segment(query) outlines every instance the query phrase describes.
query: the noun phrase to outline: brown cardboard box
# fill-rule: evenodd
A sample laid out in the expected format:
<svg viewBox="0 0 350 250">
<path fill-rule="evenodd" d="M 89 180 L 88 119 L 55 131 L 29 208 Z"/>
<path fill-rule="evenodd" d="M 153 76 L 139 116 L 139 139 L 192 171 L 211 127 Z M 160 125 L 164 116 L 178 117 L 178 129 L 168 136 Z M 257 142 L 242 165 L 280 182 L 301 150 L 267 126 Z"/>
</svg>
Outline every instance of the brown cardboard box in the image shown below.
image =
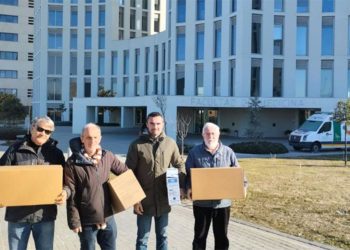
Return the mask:
<svg viewBox="0 0 350 250">
<path fill-rule="evenodd" d="M 4 206 L 16 206 L 31 205 L 54 204 L 57 197 L 62 191 L 63 175 L 63 169 L 61 165 L 29 165 L 27 166 L 8 166 L 0 167 L 0 204 Z"/>
<path fill-rule="evenodd" d="M 108 183 L 110 190 L 112 201 L 112 205 L 114 213 L 117 213 L 125 210 L 130 207 L 139 202 L 146 197 L 144 192 L 134 174 L 131 169 L 127 171 L 118 176 L 117 176 L 112 179 L 108 181 Z"/>
<path fill-rule="evenodd" d="M 245 197 L 244 192 L 244 174 L 242 168 L 232 167 L 221 167 L 217 168 L 191 168 L 192 195 L 192 200 L 205 200 L 226 199 L 224 198 L 233 199 L 241 199 Z"/>
</svg>

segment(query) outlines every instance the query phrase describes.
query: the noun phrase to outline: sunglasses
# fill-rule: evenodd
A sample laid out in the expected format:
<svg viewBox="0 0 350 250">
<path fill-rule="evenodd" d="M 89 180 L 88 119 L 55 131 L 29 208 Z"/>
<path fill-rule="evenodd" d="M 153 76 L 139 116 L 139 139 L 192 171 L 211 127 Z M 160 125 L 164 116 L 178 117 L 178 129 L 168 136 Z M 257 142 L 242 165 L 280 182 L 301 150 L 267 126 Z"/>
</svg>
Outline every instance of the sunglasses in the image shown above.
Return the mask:
<svg viewBox="0 0 350 250">
<path fill-rule="evenodd" d="M 37 126 L 36 129 L 38 132 L 45 132 L 46 135 L 52 135 L 50 134 L 54 131 L 44 129 L 44 128 Z"/>
</svg>

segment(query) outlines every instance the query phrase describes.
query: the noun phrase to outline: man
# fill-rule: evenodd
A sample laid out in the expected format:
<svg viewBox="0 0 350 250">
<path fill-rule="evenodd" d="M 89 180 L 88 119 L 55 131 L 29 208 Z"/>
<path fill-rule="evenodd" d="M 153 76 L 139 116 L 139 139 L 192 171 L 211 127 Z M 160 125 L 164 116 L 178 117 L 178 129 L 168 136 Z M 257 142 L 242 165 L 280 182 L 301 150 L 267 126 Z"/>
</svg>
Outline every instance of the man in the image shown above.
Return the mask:
<svg viewBox="0 0 350 250">
<path fill-rule="evenodd" d="M 76 138 L 71 140 L 70 145 L 73 155 L 67 160 L 65 171 L 65 184 L 71 189 L 71 194 L 67 202 L 67 217 L 69 226 L 72 231 L 78 234 L 82 250 L 90 250 L 95 249 L 96 240 L 102 250 L 112 250 L 116 249 L 117 227 L 113 215 L 109 191 L 107 183 L 111 172 L 118 175 L 127 170 L 126 165 L 119 161 L 117 157 L 111 152 L 101 148 L 100 143 L 102 138 L 100 127 L 93 123 L 89 123 L 83 127 L 80 139 Z"/>
<path fill-rule="evenodd" d="M 221 250 L 229 248 L 229 241 L 227 237 L 227 231 L 230 215 L 231 200 L 222 199 L 224 200 L 215 200 L 193 201 L 193 211 L 195 220 L 194 235 L 194 239 L 192 245 L 194 250 L 206 249 L 206 241 L 211 221 L 213 221 L 213 229 L 215 241 L 215 249 L 219 249 Z M 192 198 L 190 171 L 191 168 L 227 167 L 239 167 L 237 159 L 232 149 L 224 145 L 219 141 L 220 131 L 219 127 L 212 123 L 206 123 L 203 128 L 202 135 L 204 143 L 196 146 L 190 151 L 186 161 L 187 180 L 188 186 L 187 197 Z"/>
<path fill-rule="evenodd" d="M 37 205 L 33 206 L 19 206 L 6 208 L 5 219 L 8 223 L 8 241 L 10 250 L 26 250 L 30 234 L 32 233 L 34 240 L 36 249 L 41 250 L 48 250 L 53 249 L 54 233 L 54 223 L 57 213 L 57 209 L 56 205 Z M 56 147 L 57 142 L 49 137 L 54 130 L 54 123 L 49 117 L 45 117 L 35 118 L 31 125 L 30 134 L 26 136 L 23 140 L 16 142 L 8 148 L 0 160 L 0 165 L 43 165 L 56 164 L 64 166 L 65 160 L 62 151 Z M 60 205 L 65 202 L 69 189 L 65 189 L 56 199 L 56 204 Z"/>
<path fill-rule="evenodd" d="M 156 241 L 156 249 L 167 249 L 167 236 L 168 214 L 171 210 L 168 201 L 166 181 L 166 173 L 168 168 L 172 166 L 178 168 L 180 173 L 180 187 L 184 187 L 185 175 L 185 168 L 176 143 L 173 139 L 167 137 L 163 131 L 164 125 L 164 121 L 162 115 L 156 111 L 147 115 L 147 124 L 148 134 L 143 134 L 130 145 L 127 156 L 126 163 L 130 169 L 134 171 L 135 175 L 146 194 L 146 198 L 134 206 L 134 211 L 137 215 L 137 228 L 138 226 L 136 245 L 136 249 L 147 249 L 147 245 L 153 216 L 155 221 Z"/>
</svg>

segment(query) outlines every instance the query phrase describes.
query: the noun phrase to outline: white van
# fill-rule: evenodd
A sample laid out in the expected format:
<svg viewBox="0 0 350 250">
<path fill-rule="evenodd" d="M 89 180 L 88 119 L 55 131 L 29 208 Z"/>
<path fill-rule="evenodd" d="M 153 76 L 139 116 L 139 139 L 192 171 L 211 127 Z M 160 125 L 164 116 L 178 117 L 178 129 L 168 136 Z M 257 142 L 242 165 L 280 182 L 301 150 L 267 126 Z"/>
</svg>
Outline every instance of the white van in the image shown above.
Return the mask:
<svg viewBox="0 0 350 250">
<path fill-rule="evenodd" d="M 317 113 L 310 116 L 298 129 L 290 133 L 289 140 L 289 144 L 296 150 L 300 150 L 304 148 L 309 149 L 314 152 L 318 152 L 321 148 L 323 149 L 340 148 L 344 148 L 345 144 L 344 130 L 344 122 L 340 123 L 333 120 L 333 114 L 329 113 Z M 348 129 L 347 134 L 347 142 L 350 138 L 350 132 Z"/>
</svg>

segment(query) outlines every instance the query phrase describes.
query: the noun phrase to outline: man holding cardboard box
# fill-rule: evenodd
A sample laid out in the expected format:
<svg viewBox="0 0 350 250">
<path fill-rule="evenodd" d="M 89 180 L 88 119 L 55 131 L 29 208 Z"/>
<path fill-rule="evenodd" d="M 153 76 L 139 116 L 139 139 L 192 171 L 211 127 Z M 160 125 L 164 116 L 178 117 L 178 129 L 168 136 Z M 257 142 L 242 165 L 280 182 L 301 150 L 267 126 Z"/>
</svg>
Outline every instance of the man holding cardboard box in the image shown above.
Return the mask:
<svg viewBox="0 0 350 250">
<path fill-rule="evenodd" d="M 166 182 L 166 174 L 168 169 L 172 166 L 179 169 L 180 175 L 180 187 L 184 187 L 185 175 L 185 169 L 184 164 L 175 141 L 169 137 L 167 137 L 163 131 L 164 125 L 164 120 L 162 115 L 158 112 L 152 112 L 147 117 L 147 124 L 148 133 L 142 135 L 130 145 L 127 156 L 126 163 L 130 169 L 134 171 L 135 175 L 144 191 L 146 195 L 146 198 L 134 206 L 134 211 L 137 215 L 137 225 L 138 227 L 136 245 L 136 249 L 147 249 L 148 240 L 153 217 L 155 221 L 156 241 L 157 246 L 156 249 L 163 250 L 167 249 L 167 237 L 168 215 L 171 209 L 169 205 Z"/>
<path fill-rule="evenodd" d="M 36 249 L 45 250 L 52 250 L 54 237 L 54 223 L 57 213 L 57 207 L 52 203 L 63 204 L 66 200 L 68 189 L 66 189 L 49 205 L 15 206 L 6 208 L 5 219 L 8 223 L 8 237 L 10 250 L 26 250 L 31 231 L 32 232 Z M 0 166 L 17 165 L 50 165 L 52 164 L 64 166 L 65 160 L 62 151 L 56 147 L 57 142 L 49 137 L 54 130 L 54 122 L 47 116 L 34 119 L 31 126 L 30 134 L 23 139 L 9 147 L 0 160 Z M 40 188 L 46 188 L 44 186 Z"/>
<path fill-rule="evenodd" d="M 71 189 L 71 194 L 67 202 L 67 216 L 69 227 L 73 232 L 78 233 L 81 245 L 81 249 L 87 250 L 91 250 L 95 249 L 96 240 L 102 250 L 112 250 L 116 249 L 117 227 L 113 215 L 110 193 L 107 183 L 111 172 L 118 175 L 124 172 L 128 169 L 112 152 L 102 149 L 100 143 L 102 137 L 100 127 L 92 123 L 88 123 L 84 127 L 80 138 L 75 138 L 71 140 L 70 145 L 73 154 L 67 161 L 66 167 L 64 172 L 65 180 L 65 184 Z"/>
<path fill-rule="evenodd" d="M 194 249 L 206 249 L 206 241 L 210 225 L 213 220 L 213 229 L 215 241 L 215 249 L 229 249 L 229 241 L 227 235 L 227 231 L 230 215 L 231 200 L 227 199 L 220 199 L 216 200 L 193 200 L 193 211 L 195 220 L 194 235 L 194 239 L 192 245 Z M 232 149 L 224 145 L 219 141 L 220 131 L 219 127 L 215 124 L 209 122 L 204 125 L 202 133 L 203 139 L 204 140 L 203 144 L 195 146 L 189 153 L 186 162 L 187 179 L 188 189 L 187 193 L 188 197 L 192 199 L 191 179 L 191 168 L 209 168 L 232 167 L 239 167 L 237 159 Z"/>
</svg>

